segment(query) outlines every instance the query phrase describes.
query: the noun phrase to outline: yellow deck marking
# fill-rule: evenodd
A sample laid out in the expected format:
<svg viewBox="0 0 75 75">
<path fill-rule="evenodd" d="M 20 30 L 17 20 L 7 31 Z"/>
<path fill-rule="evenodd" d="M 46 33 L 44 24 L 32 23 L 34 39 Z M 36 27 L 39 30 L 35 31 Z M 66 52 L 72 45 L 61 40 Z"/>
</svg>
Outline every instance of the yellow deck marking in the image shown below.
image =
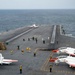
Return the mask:
<svg viewBox="0 0 75 75">
<path fill-rule="evenodd" d="M 37 52 L 39 49 L 40 48 L 36 48 L 34 52 Z"/>
<path fill-rule="evenodd" d="M 75 74 L 75 72 L 66 71 L 58 70 L 60 71 L 54 70 L 51 72 L 58 72 L 59 74 L 59 72 L 67 74 Z M 45 72 L 49 72 L 49 70 L 44 70 Z"/>
<path fill-rule="evenodd" d="M 49 72 L 50 70 L 45 68 L 47 67 L 50 57 L 50 56 L 54 56 L 53 55 L 52 51 L 49 56 L 46 60 L 42 66 L 40 70 L 42 71 Z M 74 74 L 75 74 L 75 72 L 73 72 L 62 70 L 53 70 L 53 72 L 59 72 L 69 74 L 69 73 Z"/>
<path fill-rule="evenodd" d="M 51 55 L 52 57 L 53 55 L 52 51 L 50 54 L 40 69 L 42 71 L 49 72 L 49 69 L 46 69 L 47 66 Z M 75 72 L 73 72 L 62 70 L 53 70 L 53 72 L 59 72 L 69 74 L 69 73 L 74 74 L 75 74 Z M 40 49 L 46 49 L 44 48 L 36 48 L 35 51 L 36 52 Z"/>
<path fill-rule="evenodd" d="M 48 64 L 50 57 L 51 54 L 52 56 L 52 53 L 50 53 L 49 57 L 48 57 L 44 63 L 41 68 L 42 71 L 48 71 L 50 70 L 46 70 L 46 68 Z"/>
<path fill-rule="evenodd" d="M 42 71 L 45 71 L 45 67 L 46 67 L 49 61 L 49 59 L 48 57 L 41 68 Z"/>
</svg>

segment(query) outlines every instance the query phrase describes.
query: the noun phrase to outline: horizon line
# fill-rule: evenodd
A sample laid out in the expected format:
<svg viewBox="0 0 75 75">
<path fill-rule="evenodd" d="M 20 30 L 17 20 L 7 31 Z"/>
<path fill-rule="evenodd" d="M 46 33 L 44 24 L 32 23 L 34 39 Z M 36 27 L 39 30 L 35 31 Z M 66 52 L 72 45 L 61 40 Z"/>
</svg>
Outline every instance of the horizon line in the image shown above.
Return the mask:
<svg viewBox="0 0 75 75">
<path fill-rule="evenodd" d="M 75 10 L 75 8 L 71 9 L 73 8 L 65 8 L 61 9 L 63 8 L 59 9 L 60 8 L 56 9 L 0 9 L 1 10 Z"/>
</svg>

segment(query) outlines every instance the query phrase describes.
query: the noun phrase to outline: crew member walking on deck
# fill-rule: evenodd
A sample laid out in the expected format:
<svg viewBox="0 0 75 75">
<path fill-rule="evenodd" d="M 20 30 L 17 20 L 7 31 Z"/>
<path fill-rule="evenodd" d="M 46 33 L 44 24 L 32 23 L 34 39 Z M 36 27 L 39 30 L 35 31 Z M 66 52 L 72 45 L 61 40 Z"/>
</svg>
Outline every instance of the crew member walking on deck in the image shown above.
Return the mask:
<svg viewBox="0 0 75 75">
<path fill-rule="evenodd" d="M 22 74 L 22 65 L 20 65 L 19 69 L 20 67 L 20 74 Z"/>
<path fill-rule="evenodd" d="M 30 41 L 30 38 L 28 38 L 28 41 Z"/>
<path fill-rule="evenodd" d="M 13 54 L 13 50 L 10 51 L 11 55 Z"/>
<path fill-rule="evenodd" d="M 17 47 L 19 51 L 20 47 L 20 46 L 18 45 Z"/>
<path fill-rule="evenodd" d="M 34 40 L 34 37 L 32 37 L 32 40 Z"/>
<path fill-rule="evenodd" d="M 58 45 L 58 40 L 57 43 Z"/>
<path fill-rule="evenodd" d="M 43 40 L 43 44 L 45 44 L 45 40 Z"/>
<path fill-rule="evenodd" d="M 49 68 L 50 66 L 50 72 L 52 72 L 52 67 L 54 66 L 50 65 Z"/>
<path fill-rule="evenodd" d="M 52 59 L 52 56 L 50 56 L 50 59 Z"/>
<path fill-rule="evenodd" d="M 25 39 L 22 40 L 25 41 Z"/>
<path fill-rule="evenodd" d="M 34 52 L 34 58 L 36 56 L 36 52 Z"/>
<path fill-rule="evenodd" d="M 42 37 L 43 44 L 45 44 L 45 41 Z"/>
<path fill-rule="evenodd" d="M 35 38 L 36 44 L 37 42 L 37 38 Z"/>
<path fill-rule="evenodd" d="M 24 54 L 24 49 L 21 50 L 22 54 Z"/>
</svg>

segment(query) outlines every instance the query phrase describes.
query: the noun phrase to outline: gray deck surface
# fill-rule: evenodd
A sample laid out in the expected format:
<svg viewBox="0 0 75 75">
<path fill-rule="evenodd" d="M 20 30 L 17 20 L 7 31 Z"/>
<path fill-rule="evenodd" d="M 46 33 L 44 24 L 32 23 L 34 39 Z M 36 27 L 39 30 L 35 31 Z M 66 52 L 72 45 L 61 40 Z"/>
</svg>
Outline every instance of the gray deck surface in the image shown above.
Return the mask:
<svg viewBox="0 0 75 75">
<path fill-rule="evenodd" d="M 55 41 L 55 43 L 52 45 L 50 44 L 50 40 L 48 40 L 48 38 L 49 36 L 51 40 L 52 30 L 53 30 L 53 26 L 41 26 L 37 28 L 36 28 L 22 36 L 14 40 L 7 45 L 7 50 L 2 52 L 1 52 L 5 58 L 13 59 L 17 59 L 18 61 L 19 62 L 8 64 L 10 65 L 0 65 L 0 75 L 20 75 L 19 71 L 19 67 L 21 64 L 23 68 L 23 72 L 22 75 L 75 75 L 75 69 L 71 68 L 69 68 L 67 64 L 63 63 L 58 64 L 60 65 L 56 65 L 54 64 L 49 62 L 49 58 L 51 54 L 52 55 L 51 49 L 50 51 L 44 51 L 38 49 L 42 48 L 46 48 L 44 49 L 48 48 L 49 49 L 53 47 L 53 48 L 57 48 L 62 46 L 62 47 L 67 45 L 73 47 L 74 47 L 75 41 L 75 39 L 73 38 L 68 37 L 60 35 L 59 30 L 60 32 L 59 26 L 57 26 L 56 36 L 56 40 L 57 42 L 58 39 L 59 43 L 57 45 Z M 32 40 L 28 41 L 28 38 L 32 38 L 34 36 L 38 38 L 38 41 L 36 45 L 36 42 L 31 39 Z M 53 64 L 53 71 L 51 74 L 49 71 L 49 65 L 52 64 Z M 31 52 L 27 52 L 26 49 L 28 47 L 32 48 L 31 49 Z M 36 49 L 37 51 L 36 57 L 33 56 L 33 53 Z M 43 45 L 42 38 L 45 39 L 46 43 L 44 44 Z M 20 50 L 17 50 L 17 46 L 20 45 Z M 21 53 L 21 50 L 24 49 L 24 54 Z M 10 51 L 13 50 L 13 54 L 11 55 Z M 53 54 L 53 57 L 58 56 L 55 54 Z M 25 39 L 25 41 L 22 40 Z"/>
</svg>

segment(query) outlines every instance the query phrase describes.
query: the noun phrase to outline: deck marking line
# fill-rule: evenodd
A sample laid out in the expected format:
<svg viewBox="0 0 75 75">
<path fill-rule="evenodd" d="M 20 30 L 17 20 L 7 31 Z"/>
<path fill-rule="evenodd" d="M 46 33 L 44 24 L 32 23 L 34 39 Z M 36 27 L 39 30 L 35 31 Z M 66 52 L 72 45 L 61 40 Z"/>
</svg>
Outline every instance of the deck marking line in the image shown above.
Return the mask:
<svg viewBox="0 0 75 75">
<path fill-rule="evenodd" d="M 51 53 L 50 53 L 49 57 L 48 57 L 41 68 L 42 71 L 47 71 L 45 69 L 49 61 Z"/>
</svg>

